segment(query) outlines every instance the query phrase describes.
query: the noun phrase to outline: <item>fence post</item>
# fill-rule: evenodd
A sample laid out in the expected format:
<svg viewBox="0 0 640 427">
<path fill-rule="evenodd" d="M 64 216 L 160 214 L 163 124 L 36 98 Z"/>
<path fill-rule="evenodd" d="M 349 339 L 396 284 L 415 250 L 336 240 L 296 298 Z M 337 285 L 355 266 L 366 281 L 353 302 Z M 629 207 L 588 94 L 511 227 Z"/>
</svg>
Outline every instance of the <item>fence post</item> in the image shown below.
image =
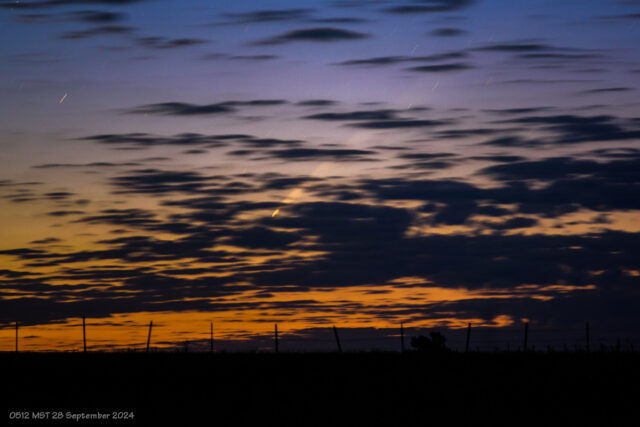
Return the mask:
<svg viewBox="0 0 640 427">
<path fill-rule="evenodd" d="M 85 353 L 87 352 L 86 337 L 86 327 L 85 316 L 82 317 L 83 336 L 83 352 Z"/>
<path fill-rule="evenodd" d="M 213 330 L 213 323 L 211 320 L 210 325 L 210 352 L 213 352 L 214 343 Z"/>
<path fill-rule="evenodd" d="M 18 325 L 18 321 L 16 321 L 15 324 L 15 352 L 18 353 L 18 330 L 19 326 Z"/>
<path fill-rule="evenodd" d="M 529 326 L 529 322 L 526 322 L 525 325 L 524 341 L 524 345 L 523 348 L 524 352 L 527 352 L 528 333 Z"/>
<path fill-rule="evenodd" d="M 401 352 L 404 353 L 405 351 L 404 333 L 404 325 L 401 321 L 401 330 L 400 328 L 401 336 Z"/>
<path fill-rule="evenodd" d="M 586 351 L 589 352 L 590 352 L 590 328 L 588 320 L 586 323 Z"/>
<path fill-rule="evenodd" d="M 151 320 L 149 326 L 148 337 L 146 347 L 146 353 L 150 352 L 149 351 L 150 343 L 152 328 L 152 322 Z"/>
<path fill-rule="evenodd" d="M 466 337 L 465 353 L 468 353 L 470 341 L 471 325 L 471 323 L 468 323 L 468 325 Z"/>
<path fill-rule="evenodd" d="M 274 326 L 274 339 L 275 349 L 275 353 L 277 353 L 279 352 L 278 341 L 278 328 L 276 323 Z"/>
<path fill-rule="evenodd" d="M 334 333 L 338 349 L 338 350 L 341 354 L 342 350 L 342 349 L 338 333 L 336 326 L 334 324 L 333 329 Z"/>
</svg>

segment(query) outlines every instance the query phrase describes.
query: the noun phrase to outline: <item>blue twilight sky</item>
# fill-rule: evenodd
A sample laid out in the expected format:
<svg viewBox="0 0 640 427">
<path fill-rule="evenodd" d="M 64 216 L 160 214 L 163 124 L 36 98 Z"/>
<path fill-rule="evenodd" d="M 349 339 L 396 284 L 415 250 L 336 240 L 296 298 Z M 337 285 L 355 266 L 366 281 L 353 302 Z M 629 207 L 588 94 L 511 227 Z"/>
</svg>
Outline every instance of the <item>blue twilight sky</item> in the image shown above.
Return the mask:
<svg viewBox="0 0 640 427">
<path fill-rule="evenodd" d="M 258 339 L 265 322 L 288 322 L 292 330 L 308 332 L 329 322 L 379 330 L 401 321 L 418 326 L 457 329 L 470 322 L 485 328 L 509 328 L 529 318 L 543 328 L 569 327 L 590 318 L 608 328 L 638 335 L 638 222 L 640 179 L 640 0 L 527 1 L 487 0 L 184 1 L 150 0 L 35 0 L 0 2 L 0 238 L 1 324 L 20 320 L 38 329 L 50 324 L 71 324 L 82 314 L 103 325 L 166 319 L 165 345 L 181 340 L 185 325 L 211 317 L 229 325 L 225 336 Z M 52 348 L 53 338 L 41 331 L 34 334 L 33 348 Z M 117 335 L 108 335 L 101 346 L 119 346 Z"/>
</svg>

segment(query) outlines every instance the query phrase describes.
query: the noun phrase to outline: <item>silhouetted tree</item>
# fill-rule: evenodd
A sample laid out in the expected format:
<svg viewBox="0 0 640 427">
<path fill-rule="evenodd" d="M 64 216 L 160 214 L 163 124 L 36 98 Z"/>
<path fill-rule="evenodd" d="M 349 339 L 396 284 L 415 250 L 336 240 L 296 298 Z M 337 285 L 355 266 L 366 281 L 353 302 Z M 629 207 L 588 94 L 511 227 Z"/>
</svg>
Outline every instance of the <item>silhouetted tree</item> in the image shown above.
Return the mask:
<svg viewBox="0 0 640 427">
<path fill-rule="evenodd" d="M 435 353 L 447 351 L 447 349 L 445 345 L 446 339 L 443 335 L 438 332 L 430 332 L 428 337 L 422 335 L 415 337 L 411 337 L 411 346 L 416 350 L 422 352 Z"/>
</svg>

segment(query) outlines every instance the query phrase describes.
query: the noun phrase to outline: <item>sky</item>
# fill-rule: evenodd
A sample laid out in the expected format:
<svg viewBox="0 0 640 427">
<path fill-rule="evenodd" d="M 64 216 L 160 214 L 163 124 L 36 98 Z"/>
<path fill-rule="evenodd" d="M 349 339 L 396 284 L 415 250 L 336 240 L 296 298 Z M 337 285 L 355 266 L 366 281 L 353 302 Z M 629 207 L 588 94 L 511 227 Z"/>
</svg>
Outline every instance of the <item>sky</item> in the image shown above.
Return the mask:
<svg viewBox="0 0 640 427">
<path fill-rule="evenodd" d="M 97 351 L 143 347 L 152 320 L 154 349 L 172 349 L 187 342 L 194 348 L 207 347 L 212 321 L 218 348 L 268 349 L 275 322 L 289 350 L 330 348 L 333 324 L 345 332 L 347 349 L 395 348 L 401 322 L 411 332 L 439 330 L 454 344 L 469 324 L 485 336 L 478 344 L 515 346 L 525 322 L 538 334 L 539 346 L 581 341 L 585 322 L 591 322 L 595 342 L 640 339 L 640 102 L 640 0 L 527 1 L 493 0 L 177 1 L 159 0 L 0 0 L 0 351 L 14 350 L 14 322 L 21 324 L 21 350 L 74 351 L 81 347 L 81 318 L 86 316 L 89 346 Z"/>
</svg>

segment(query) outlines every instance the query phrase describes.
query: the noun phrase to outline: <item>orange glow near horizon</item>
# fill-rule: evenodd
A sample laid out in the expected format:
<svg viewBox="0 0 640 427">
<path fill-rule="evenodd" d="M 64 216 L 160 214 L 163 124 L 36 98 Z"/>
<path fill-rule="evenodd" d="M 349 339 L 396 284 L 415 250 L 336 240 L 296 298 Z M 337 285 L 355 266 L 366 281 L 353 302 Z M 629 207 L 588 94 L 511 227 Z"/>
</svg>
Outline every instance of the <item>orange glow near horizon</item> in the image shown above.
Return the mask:
<svg viewBox="0 0 640 427">
<path fill-rule="evenodd" d="M 156 349 L 172 349 L 186 341 L 201 341 L 201 346 L 208 342 L 210 322 L 214 322 L 215 339 L 242 342 L 260 336 L 269 336 L 276 322 L 283 335 L 292 335 L 309 328 L 328 328 L 334 325 L 345 328 L 396 329 L 402 321 L 406 328 L 430 328 L 463 329 L 470 323 L 475 327 L 499 328 L 512 326 L 515 321 L 511 316 L 504 314 L 495 316 L 491 320 L 458 317 L 447 311 L 445 303 L 470 299 L 509 298 L 513 297 L 551 299 L 551 297 L 541 294 L 554 288 L 569 291 L 589 291 L 594 287 L 546 286 L 528 285 L 518 288 L 515 294 L 485 290 L 471 290 L 436 287 L 421 287 L 400 288 L 391 285 L 371 287 L 350 287 L 338 291 L 280 292 L 277 296 L 265 297 L 251 291 L 239 296 L 210 300 L 222 306 L 240 301 L 246 304 L 255 304 L 254 308 L 235 309 L 231 308 L 216 311 L 145 312 L 116 314 L 102 318 L 87 318 L 87 339 L 90 350 L 112 350 L 141 349 L 145 347 L 149 322 L 153 320 L 152 347 Z M 81 316 L 49 324 L 20 326 L 20 351 L 79 351 L 82 347 Z M 15 331 L 12 324 L 0 330 L 0 351 L 13 351 L 15 343 Z M 420 278 L 401 278 L 394 281 L 416 286 Z M 411 307 L 417 312 L 411 316 L 402 312 Z M 425 317 L 420 313 L 429 314 L 434 317 Z M 299 301 L 303 306 L 295 307 Z"/>
</svg>

